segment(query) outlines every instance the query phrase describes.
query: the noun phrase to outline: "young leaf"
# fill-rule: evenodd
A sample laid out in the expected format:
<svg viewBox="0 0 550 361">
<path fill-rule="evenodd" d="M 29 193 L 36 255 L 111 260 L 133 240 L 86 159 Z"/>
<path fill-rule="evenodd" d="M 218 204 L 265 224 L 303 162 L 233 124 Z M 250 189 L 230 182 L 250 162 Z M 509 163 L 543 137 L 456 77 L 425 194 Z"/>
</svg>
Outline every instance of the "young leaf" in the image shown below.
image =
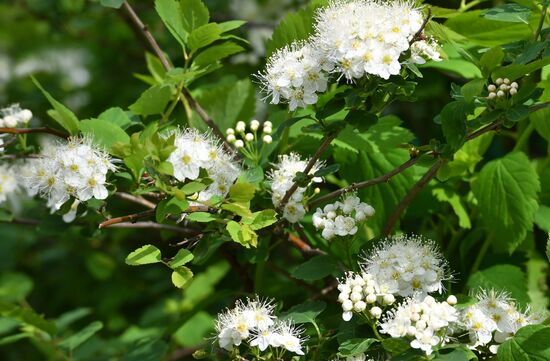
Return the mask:
<svg viewBox="0 0 550 361">
<path fill-rule="evenodd" d="M 180 0 L 181 13 L 182 19 L 182 23 L 183 27 L 188 33 L 192 33 L 196 29 L 208 23 L 210 17 L 208 8 L 205 5 L 201 0 Z"/>
<path fill-rule="evenodd" d="M 109 149 L 116 143 L 130 144 L 130 138 L 128 134 L 118 126 L 105 120 L 99 119 L 87 119 L 81 121 L 80 126 L 82 133 L 90 135 L 94 141 L 94 143 L 107 149 Z"/>
<path fill-rule="evenodd" d="M 59 343 L 59 346 L 72 352 L 75 349 L 86 341 L 90 338 L 96 333 L 103 328 L 103 323 L 99 321 L 94 321 L 81 330 L 80 331 Z"/>
<path fill-rule="evenodd" d="M 130 111 L 138 115 L 147 116 L 153 114 L 159 114 L 163 112 L 166 106 L 170 100 L 172 95 L 171 91 L 169 86 L 163 85 L 155 85 L 143 92 L 136 102 L 129 106 Z"/>
<path fill-rule="evenodd" d="M 510 4 L 505 4 L 486 10 L 483 14 L 484 17 L 491 20 L 507 22 L 529 24 L 529 18 L 531 14 L 531 9 L 525 7 L 518 4 L 508 3 Z"/>
<path fill-rule="evenodd" d="M 266 227 L 273 224 L 277 221 L 277 214 L 275 210 L 271 209 L 255 212 L 251 216 L 247 217 L 243 217 L 242 222 L 249 225 L 252 230 L 258 230 Z"/>
<path fill-rule="evenodd" d="M 494 234 L 497 245 L 511 252 L 523 241 L 528 231 L 532 229 L 535 214 L 538 208 L 538 193 L 540 189 L 539 178 L 526 155 L 520 152 L 513 152 L 502 158 L 491 161 L 482 168 L 477 179 L 472 185 L 472 190 L 478 201 L 478 205 L 481 217 Z"/>
<path fill-rule="evenodd" d="M 101 5 L 106 7 L 115 8 L 117 9 L 121 7 L 125 0 L 100 0 Z"/>
<path fill-rule="evenodd" d="M 311 323 L 315 323 L 315 320 L 319 314 L 323 312 L 327 306 L 325 302 L 321 301 L 310 301 L 294 306 L 286 312 L 280 315 L 281 320 L 292 320 L 292 322 L 296 324 Z"/>
<path fill-rule="evenodd" d="M 492 48 L 487 51 L 481 56 L 480 63 L 480 67 L 482 72 L 485 77 L 489 77 L 489 76 L 494 69 L 500 65 L 504 57 L 504 53 L 500 46 L 497 46 Z"/>
<path fill-rule="evenodd" d="M 213 214 L 206 212 L 195 212 L 188 215 L 187 215 L 186 219 L 190 221 L 197 222 L 205 223 L 210 222 L 216 219 L 216 218 Z"/>
<path fill-rule="evenodd" d="M 193 64 L 194 64 L 200 67 L 203 67 L 216 62 L 234 54 L 241 52 L 245 49 L 244 48 L 231 41 L 228 41 L 221 44 L 212 46 L 207 49 L 203 51 L 194 58 Z"/>
<path fill-rule="evenodd" d="M 156 247 L 152 245 L 148 244 L 143 246 L 132 252 L 127 256 L 125 261 L 127 265 L 136 266 L 140 265 L 151 264 L 161 262 L 161 251 Z"/>
<path fill-rule="evenodd" d="M 174 285 L 178 288 L 183 288 L 193 277 L 193 272 L 188 268 L 184 266 L 183 266 L 176 268 L 172 273 L 172 274 L 171 278 Z"/>
<path fill-rule="evenodd" d="M 245 183 L 236 183 L 230 188 L 229 193 L 229 198 L 234 201 L 240 203 L 245 203 L 250 201 L 254 196 L 256 188 L 253 184 Z"/>
<path fill-rule="evenodd" d="M 217 23 L 208 23 L 194 30 L 190 35 L 188 39 L 188 43 L 189 49 L 193 52 L 201 48 L 209 45 L 220 38 L 221 31 Z"/>
<path fill-rule="evenodd" d="M 244 224 L 240 224 L 234 221 L 229 221 L 226 226 L 226 230 L 227 230 L 231 237 L 235 242 L 239 243 L 247 248 L 250 248 L 250 246 L 255 247 L 257 246 L 257 240 L 258 236 L 248 225 Z"/>
<path fill-rule="evenodd" d="M 114 107 L 106 110 L 99 115 L 97 119 L 103 120 L 113 124 L 125 130 L 132 122 L 130 118 L 126 112 L 122 109 L 118 107 Z"/>
<path fill-rule="evenodd" d="M 193 260 L 194 256 L 189 250 L 181 248 L 174 257 L 169 263 L 169 266 L 174 269 L 184 265 L 192 260 Z"/>
<path fill-rule="evenodd" d="M 79 123 L 78 119 L 74 113 L 69 109 L 65 106 L 53 98 L 41 85 L 34 77 L 30 77 L 36 86 L 44 95 L 53 107 L 54 111 L 48 113 L 54 120 L 72 135 L 76 135 L 79 130 Z"/>
<path fill-rule="evenodd" d="M 442 128 L 443 133 L 447 142 L 453 150 L 457 150 L 461 147 L 465 140 L 467 132 L 467 127 L 466 120 L 467 116 L 466 105 L 465 101 L 453 101 L 455 102 L 448 103 L 442 110 L 440 115 Z"/>
<path fill-rule="evenodd" d="M 183 23 L 182 16 L 182 10 L 180 6 L 180 2 L 175 0 L 155 0 L 155 8 L 160 17 L 165 25 L 182 47 L 185 47 L 189 31 L 186 28 Z"/>
<path fill-rule="evenodd" d="M 370 338 L 356 338 L 350 339 L 345 341 L 341 343 L 338 349 L 340 356 L 344 357 L 348 357 L 360 354 L 362 354 L 367 351 L 374 343 L 379 342 L 378 340 Z"/>
</svg>

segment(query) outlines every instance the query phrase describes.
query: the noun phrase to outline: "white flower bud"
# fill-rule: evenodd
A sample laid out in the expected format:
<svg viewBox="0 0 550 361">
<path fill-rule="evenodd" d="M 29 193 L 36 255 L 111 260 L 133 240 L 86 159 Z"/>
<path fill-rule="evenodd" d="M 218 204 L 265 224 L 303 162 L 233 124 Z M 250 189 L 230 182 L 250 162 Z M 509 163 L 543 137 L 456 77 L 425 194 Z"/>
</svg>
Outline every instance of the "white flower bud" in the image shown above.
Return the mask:
<svg viewBox="0 0 550 361">
<path fill-rule="evenodd" d="M 272 132 L 272 128 L 270 127 L 264 127 L 263 129 L 263 133 L 266 134 L 271 134 Z"/>
<path fill-rule="evenodd" d="M 429 305 L 432 305 L 436 303 L 435 299 L 431 296 L 429 296 L 429 295 L 425 297 L 424 302 Z"/>
<path fill-rule="evenodd" d="M 226 134 L 229 135 L 236 133 L 234 132 L 236 131 L 232 128 L 228 128 L 226 131 Z"/>
<path fill-rule="evenodd" d="M 516 82 L 512 82 L 510 86 L 513 88 L 517 88 L 516 89 L 518 88 L 518 83 Z"/>
<path fill-rule="evenodd" d="M 488 99 L 493 99 L 498 95 L 494 92 L 490 92 L 488 95 Z"/>
<path fill-rule="evenodd" d="M 236 131 L 239 132 L 244 133 L 246 129 L 246 125 L 244 121 L 238 121 L 236 125 Z"/>
<path fill-rule="evenodd" d="M 254 140 L 254 135 L 251 133 L 246 133 L 245 138 L 246 141 L 250 142 Z"/>
<path fill-rule="evenodd" d="M 366 302 L 370 304 L 375 303 L 377 299 L 377 296 L 374 294 L 368 294 L 366 298 Z"/>
<path fill-rule="evenodd" d="M 9 128 L 12 128 L 17 126 L 18 120 L 15 116 L 11 115 L 8 115 L 3 118 L 5 126 Z"/>
<path fill-rule="evenodd" d="M 333 211 L 329 211 L 326 216 L 328 219 L 332 219 L 336 218 L 336 213 Z"/>
<path fill-rule="evenodd" d="M 499 90 L 496 95 L 498 96 L 496 97 L 502 97 L 506 94 L 501 90 Z"/>
<path fill-rule="evenodd" d="M 3 118 L 0 118 L 0 128 L 6 127 L 5 126 Z"/>
<path fill-rule="evenodd" d="M 378 318 L 382 315 L 382 309 L 376 306 L 370 309 L 370 313 L 373 317 Z"/>
<path fill-rule="evenodd" d="M 271 144 L 272 142 L 272 137 L 269 135 L 264 135 L 263 138 L 263 142 L 267 144 Z"/>
<path fill-rule="evenodd" d="M 385 294 L 383 298 L 384 304 L 389 305 L 393 304 L 395 302 L 395 298 L 393 294 Z"/>
<path fill-rule="evenodd" d="M 415 322 L 420 320 L 420 316 L 419 313 L 412 313 L 410 318 L 411 320 L 411 321 Z"/>
<path fill-rule="evenodd" d="M 33 115 L 31 111 L 27 109 L 23 109 L 19 114 L 19 117 L 23 123 L 27 123 L 32 119 Z"/>
<path fill-rule="evenodd" d="M 250 129 L 254 131 L 256 131 L 259 127 L 260 124 L 258 120 L 252 120 L 250 123 Z"/>
<path fill-rule="evenodd" d="M 366 308 L 366 303 L 363 301 L 359 301 L 355 303 L 354 304 L 354 310 L 358 312 L 361 312 L 365 310 Z"/>
<path fill-rule="evenodd" d="M 493 92 L 496 91 L 496 86 L 493 84 L 489 84 L 487 88 L 489 92 Z"/>
<path fill-rule="evenodd" d="M 448 304 L 452 306 L 457 304 L 458 301 L 456 297 L 457 296 L 451 295 L 449 296 L 448 297 L 446 301 Z"/>
<path fill-rule="evenodd" d="M 351 289 L 349 285 L 347 284 L 340 284 L 338 287 L 338 291 L 339 289 L 341 293 L 349 294 L 351 291 Z"/>
<path fill-rule="evenodd" d="M 517 88 L 511 88 L 509 91 L 510 95 L 514 95 L 517 94 Z"/>
<path fill-rule="evenodd" d="M 347 300 L 342 303 L 342 309 L 345 311 L 351 311 L 353 308 L 353 302 L 351 300 Z"/>
<path fill-rule="evenodd" d="M 340 293 L 338 297 L 338 301 L 342 303 L 347 300 L 349 299 L 349 293 Z"/>
<path fill-rule="evenodd" d="M 505 91 L 508 90 L 509 87 L 507 86 L 509 85 L 503 84 L 499 86 L 499 90 Z"/>
<path fill-rule="evenodd" d="M 352 288 L 352 292 L 358 293 L 362 293 L 362 289 L 363 289 L 361 285 L 356 285 Z"/>
<path fill-rule="evenodd" d="M 232 143 L 234 143 L 236 140 L 236 138 L 234 134 L 228 134 L 226 138 L 227 142 Z"/>
<path fill-rule="evenodd" d="M 268 121 L 265 121 L 263 124 L 264 129 L 266 127 L 267 127 L 271 128 L 272 126 L 272 122 Z"/>
<path fill-rule="evenodd" d="M 314 190 L 315 195 L 316 194 L 319 194 L 320 192 L 320 188 L 318 187 L 317 186 Z"/>
<path fill-rule="evenodd" d="M 497 78 L 495 82 L 498 86 L 499 85 L 503 84 L 503 79 L 501 78 Z"/>
<path fill-rule="evenodd" d="M 503 81 L 503 83 L 507 85 L 510 84 L 510 79 L 506 78 L 504 78 Z"/>
<path fill-rule="evenodd" d="M 368 294 L 375 294 L 375 290 L 373 286 L 372 285 L 368 285 L 363 289 L 365 289 L 365 293 Z"/>
<path fill-rule="evenodd" d="M 357 292 L 352 292 L 350 296 L 350 299 L 355 302 L 357 302 L 361 300 L 362 300 L 362 294 Z"/>
<path fill-rule="evenodd" d="M 236 140 L 235 145 L 236 148 L 240 148 L 244 147 L 244 142 L 240 139 L 238 140 Z"/>
<path fill-rule="evenodd" d="M 407 336 L 411 337 L 415 335 L 417 331 L 415 327 L 414 326 L 411 326 L 407 327 Z"/>
<path fill-rule="evenodd" d="M 427 326 L 427 325 L 426 321 L 422 320 L 418 320 L 420 321 L 417 321 L 415 326 L 416 326 L 417 329 L 424 330 Z"/>
</svg>

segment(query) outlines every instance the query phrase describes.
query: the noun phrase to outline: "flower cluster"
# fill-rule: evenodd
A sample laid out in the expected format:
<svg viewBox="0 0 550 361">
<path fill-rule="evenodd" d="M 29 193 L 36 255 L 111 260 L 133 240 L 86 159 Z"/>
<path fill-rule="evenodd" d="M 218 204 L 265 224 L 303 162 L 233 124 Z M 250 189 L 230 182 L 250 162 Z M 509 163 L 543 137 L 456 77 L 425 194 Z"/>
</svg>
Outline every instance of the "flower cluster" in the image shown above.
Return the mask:
<svg viewBox="0 0 550 361">
<path fill-rule="evenodd" d="M 344 279 L 340 280 L 338 287 L 339 292 L 338 300 L 342 305 L 343 313 L 342 317 L 344 321 L 349 321 L 352 317 L 354 311 L 358 313 L 368 312 L 369 315 L 377 319 L 382 315 L 382 309 L 378 306 L 386 306 L 395 303 L 395 298 L 392 294 L 386 293 L 380 288 L 373 276 L 367 273 L 363 272 L 361 274 L 349 272 Z"/>
<path fill-rule="evenodd" d="M 327 205 L 322 209 L 319 207 L 313 215 L 313 223 L 316 229 L 322 230 L 322 237 L 330 241 L 335 236 L 342 236 L 353 235 L 358 231 L 357 223 L 365 221 L 369 217 L 373 216 L 375 212 L 373 207 L 366 203 L 360 201 L 356 194 L 348 194 L 340 201 Z"/>
<path fill-rule="evenodd" d="M 499 344 L 515 334 L 519 328 L 531 324 L 540 322 L 536 315 L 519 311 L 514 302 L 507 293 L 491 291 L 481 291 L 476 295 L 477 303 L 465 309 L 462 316 L 464 325 L 468 331 L 472 348 L 476 348 L 489 345 L 489 351 L 495 353 L 499 345 L 494 344 L 490 345 L 493 342 Z"/>
<path fill-rule="evenodd" d="M 80 201 L 86 201 L 92 198 L 101 199 L 107 198 L 106 177 L 108 172 L 116 169 L 107 153 L 93 145 L 89 138 L 72 138 L 67 142 L 51 144 L 43 148 L 39 158 L 30 161 L 25 175 L 26 185 L 30 195 L 39 193 L 43 196 L 48 198 L 48 205 L 53 211 L 57 210 L 72 197 Z"/>
<path fill-rule="evenodd" d="M 274 104 L 284 101 L 289 103 L 290 110 L 317 103 L 318 93 L 326 91 L 329 74 L 335 73 L 349 81 L 371 75 L 387 79 L 392 75 L 400 74 L 402 63 L 423 63 L 428 59 L 441 61 L 434 39 L 416 41 L 415 36 L 422 27 L 423 21 L 421 12 L 412 6 L 411 2 L 398 1 L 386 3 L 375 0 L 333 0 L 330 5 L 318 11 L 316 15 L 315 32 L 308 41 L 295 43 L 277 51 L 269 58 L 265 72 L 258 75 L 264 91 Z M 407 60 L 401 57 L 410 49 L 411 56 Z"/>
<path fill-rule="evenodd" d="M 495 80 L 495 84 L 490 84 L 487 86 L 488 94 L 488 99 L 502 98 L 507 96 L 508 94 L 511 96 L 516 95 L 519 87 L 518 82 L 512 82 L 507 78 L 499 78 Z"/>
<path fill-rule="evenodd" d="M 250 347 L 257 347 L 260 351 L 264 351 L 269 347 L 281 348 L 299 355 L 303 355 L 302 346 L 301 330 L 297 328 L 290 322 L 285 322 L 278 319 L 273 313 L 274 306 L 270 300 L 261 301 L 257 296 L 255 299 L 247 299 L 246 302 L 238 301 L 235 307 L 219 314 L 216 324 L 217 337 L 219 345 L 224 349 L 231 351 L 236 346 L 240 346 L 243 341 L 247 341 Z"/>
<path fill-rule="evenodd" d="M 0 204 L 6 201 L 8 196 L 9 196 L 18 189 L 18 183 L 17 179 L 16 174 L 13 168 L 8 166 L 4 164 L 0 164 Z"/>
<path fill-rule="evenodd" d="M 265 121 L 262 126 L 262 134 L 257 134 L 261 123 L 257 120 L 252 120 L 249 125 L 249 133 L 247 130 L 246 123 L 242 121 L 237 122 L 235 129 L 229 127 L 226 131 L 227 136 L 226 138 L 227 142 L 235 145 L 235 147 L 239 149 L 245 147 L 245 144 L 252 142 L 260 137 L 264 143 L 269 144 L 272 142 L 272 123 L 269 121 Z"/>
<path fill-rule="evenodd" d="M 426 296 L 421 300 L 417 297 L 409 298 L 396 309 L 388 312 L 380 326 L 381 332 L 396 338 L 399 337 L 412 337 L 411 347 L 422 350 L 429 356 L 433 351 L 433 347 L 437 345 L 442 345 L 449 341 L 449 337 L 453 332 L 455 325 L 459 318 L 459 314 L 457 310 L 447 302 L 438 302 L 431 296 Z"/>
<path fill-rule="evenodd" d="M 188 128 L 182 131 L 177 131 L 174 144 L 176 148 L 168 158 L 168 162 L 172 164 L 174 169 L 174 177 L 181 182 L 188 180 L 194 180 L 198 178 L 201 169 L 206 170 L 208 176 L 213 182 L 204 190 L 199 193 L 197 199 L 200 201 L 206 201 L 215 196 L 219 196 L 224 197 L 240 174 L 241 170 L 238 164 L 223 149 L 213 137 L 208 134 L 201 134 L 197 130 Z"/>
<path fill-rule="evenodd" d="M 11 128 L 17 127 L 21 125 L 25 125 L 32 119 L 33 115 L 30 110 L 21 108 L 19 104 L 13 104 L 8 107 L 0 109 L 0 128 L 6 127 Z"/>
<path fill-rule="evenodd" d="M 377 249 L 371 255 L 367 256 L 361 265 L 363 270 L 373 276 L 379 284 L 386 292 L 405 297 L 415 294 L 425 295 L 437 291 L 441 293 L 443 289 L 442 281 L 448 278 L 446 263 L 434 242 L 417 236 L 400 235 L 387 240 Z"/>
<path fill-rule="evenodd" d="M 278 163 L 274 164 L 274 169 L 269 173 L 268 178 L 271 184 L 272 200 L 275 207 L 278 207 L 287 192 L 294 183 L 293 179 L 295 178 L 298 172 L 303 172 L 309 160 L 302 160 L 298 154 L 294 153 L 286 155 L 280 155 Z M 292 223 L 296 223 L 304 216 L 306 212 L 303 204 L 304 194 L 307 188 L 305 187 L 298 187 L 285 206 L 283 212 L 283 217 Z M 308 175 L 311 176 L 321 168 L 322 163 L 317 160 Z M 320 182 L 321 178 L 313 177 L 311 182 Z"/>
</svg>

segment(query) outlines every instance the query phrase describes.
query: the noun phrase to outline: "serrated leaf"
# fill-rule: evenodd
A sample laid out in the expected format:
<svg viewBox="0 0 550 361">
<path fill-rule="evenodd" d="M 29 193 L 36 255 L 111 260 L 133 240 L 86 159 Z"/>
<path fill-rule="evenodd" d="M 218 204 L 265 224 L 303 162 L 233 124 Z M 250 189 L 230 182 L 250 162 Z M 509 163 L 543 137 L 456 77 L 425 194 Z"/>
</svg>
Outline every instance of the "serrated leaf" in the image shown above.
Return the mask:
<svg viewBox="0 0 550 361">
<path fill-rule="evenodd" d="M 239 28 L 245 24 L 246 24 L 246 21 L 240 20 L 231 20 L 229 21 L 223 22 L 218 24 L 222 33 L 228 32 L 232 30 Z"/>
<path fill-rule="evenodd" d="M 94 143 L 109 150 L 115 143 L 130 144 L 130 137 L 124 130 L 117 125 L 101 119 L 87 119 L 80 122 L 80 127 L 83 134 L 88 135 L 93 139 Z"/>
<path fill-rule="evenodd" d="M 247 248 L 253 247 L 257 247 L 257 241 L 258 237 L 256 233 L 251 229 L 249 225 L 243 224 L 238 223 L 234 221 L 229 221 L 226 226 L 226 229 L 231 237 L 233 241 L 239 243 Z"/>
<path fill-rule="evenodd" d="M 533 123 L 536 130 L 546 141 L 550 142 L 550 108 L 545 108 L 532 113 L 529 115 L 530 119 Z"/>
<path fill-rule="evenodd" d="M 196 29 L 208 23 L 210 17 L 208 8 L 206 6 L 201 0 L 180 0 L 180 4 L 182 17 L 182 24 L 184 28 L 188 33 L 192 33 Z"/>
<path fill-rule="evenodd" d="M 472 190 L 478 201 L 478 205 L 481 217 L 495 235 L 496 245 L 511 252 L 523 241 L 528 231 L 532 229 L 535 215 L 538 208 L 538 194 L 540 187 L 538 176 L 526 155 L 520 152 L 513 152 L 502 158 L 491 161 L 482 168 L 477 179 L 472 185 Z"/>
<path fill-rule="evenodd" d="M 72 111 L 52 97 L 41 85 L 33 76 L 31 78 L 36 87 L 42 92 L 54 109 L 54 112 L 47 113 L 60 125 L 72 135 L 76 135 L 79 131 L 79 122 L 77 117 Z"/>
<path fill-rule="evenodd" d="M 506 264 L 496 265 L 486 269 L 477 272 L 471 275 L 467 283 L 468 287 L 473 290 L 480 288 L 487 290 L 493 289 L 497 291 L 504 291 L 509 292 L 512 297 L 525 307 L 528 304 L 530 300 L 528 293 L 526 277 L 524 273 L 519 267 Z"/>
<path fill-rule="evenodd" d="M 438 201 L 443 202 L 448 202 L 451 206 L 454 212 L 459 220 L 459 225 L 461 228 L 470 229 L 471 227 L 471 223 L 470 218 L 467 211 L 462 203 L 459 195 L 448 190 L 441 188 L 432 188 L 432 193 Z"/>
<path fill-rule="evenodd" d="M 489 77 L 492 71 L 501 64 L 504 57 L 504 52 L 500 46 L 497 46 L 490 49 L 483 54 L 480 59 L 480 66 L 482 73 L 485 77 Z"/>
<path fill-rule="evenodd" d="M 199 182 L 190 182 L 186 184 L 180 189 L 183 193 L 187 194 L 191 194 L 202 191 L 203 190 L 207 188 L 207 185 L 204 184 Z"/>
<path fill-rule="evenodd" d="M 252 230 L 258 230 L 266 227 L 273 224 L 277 221 L 277 214 L 275 210 L 271 209 L 260 211 L 252 213 L 249 217 L 243 217 L 242 222 L 249 225 Z"/>
<path fill-rule="evenodd" d="M 103 120 L 113 124 L 123 129 L 127 128 L 131 124 L 131 120 L 124 110 L 118 107 L 114 107 L 106 110 L 99 115 L 97 119 Z"/>
<path fill-rule="evenodd" d="M 186 219 L 190 221 L 197 222 L 205 223 L 213 221 L 217 219 L 213 214 L 206 212 L 195 212 L 187 215 Z"/>
<path fill-rule="evenodd" d="M 192 32 L 189 36 L 188 41 L 188 45 L 189 49 L 193 52 L 201 48 L 209 45 L 220 38 L 221 31 L 217 23 L 209 23 L 199 27 Z"/>
<path fill-rule="evenodd" d="M 184 266 L 183 266 L 176 268 L 172 273 L 171 280 L 172 278 L 172 283 L 178 288 L 184 288 L 189 281 L 193 278 L 193 272 L 188 268 Z"/>
<path fill-rule="evenodd" d="M 163 112 L 171 98 L 172 94 L 170 87 L 165 85 L 154 85 L 141 94 L 141 95 L 136 102 L 129 106 L 130 111 L 138 115 L 146 116 L 154 114 L 159 114 Z"/>
<path fill-rule="evenodd" d="M 550 360 L 550 342 L 547 341 L 550 339 L 550 327 L 543 325 L 529 325 L 522 328 L 511 338 L 507 340 L 499 346 L 497 354 L 499 361 L 535 361 Z"/>
<path fill-rule="evenodd" d="M 189 262 L 193 260 L 194 256 L 189 250 L 185 249 L 180 249 L 174 257 L 169 263 L 170 267 L 173 268 L 177 268 L 184 265 Z"/>
<path fill-rule="evenodd" d="M 210 47 L 199 53 L 194 59 L 193 64 L 198 66 L 203 67 L 221 60 L 227 57 L 243 51 L 244 48 L 231 41 L 228 41 L 221 44 Z"/>
<path fill-rule="evenodd" d="M 467 106 L 465 102 L 461 101 L 455 101 L 447 104 L 442 110 L 440 116 L 443 133 L 447 142 L 454 151 L 461 147 L 465 140 L 467 132 L 467 125 L 466 121 L 467 117 Z"/>
<path fill-rule="evenodd" d="M 321 279 L 326 277 L 330 275 L 335 271 L 336 267 L 336 263 L 334 259 L 330 256 L 326 255 L 320 255 L 314 257 L 307 261 L 297 266 L 291 273 L 294 278 L 301 279 L 307 281 L 311 281 Z"/>
<path fill-rule="evenodd" d="M 240 203 L 245 203 L 250 201 L 254 196 L 256 190 L 256 186 L 252 184 L 248 183 L 237 183 L 232 185 L 229 191 L 229 198 L 235 202 Z"/>
<path fill-rule="evenodd" d="M 323 312 L 327 306 L 325 302 L 321 301 L 309 301 L 304 303 L 294 306 L 286 312 L 282 313 L 280 316 L 280 320 L 292 320 L 293 324 L 314 323 L 317 316 Z"/>
<path fill-rule="evenodd" d="M 341 343 L 338 349 L 340 356 L 344 357 L 348 357 L 364 353 L 375 343 L 380 341 L 370 338 L 355 338 L 351 339 L 345 341 Z"/>
<path fill-rule="evenodd" d="M 139 340 L 131 345 L 128 352 L 119 360 L 122 361 L 156 361 L 163 360 L 169 349 L 169 346 L 163 341 L 159 339 L 151 339 L 148 337 Z"/>
<path fill-rule="evenodd" d="M 508 3 L 510 4 L 503 4 L 497 7 L 486 10 L 483 14 L 484 17 L 491 20 L 507 22 L 528 24 L 531 13 L 531 9 L 525 7 L 518 4 Z"/>
<path fill-rule="evenodd" d="M 550 232 L 548 235 L 546 250 L 546 255 L 549 262 L 550 262 Z"/>
<path fill-rule="evenodd" d="M 178 215 L 185 211 L 189 207 L 189 203 L 184 199 L 179 200 L 176 196 L 171 198 L 162 200 L 157 206 L 156 211 L 155 217 L 158 223 L 162 223 L 166 218 L 168 214 Z"/>
<path fill-rule="evenodd" d="M 185 47 L 186 41 L 188 36 L 188 32 L 185 28 L 183 24 L 182 17 L 182 10 L 178 1 L 174 0 L 155 0 L 155 8 L 160 17 L 165 25 L 182 47 Z"/>
<path fill-rule="evenodd" d="M 100 0 L 100 4 L 103 6 L 117 9 L 121 7 L 125 0 Z"/>
<path fill-rule="evenodd" d="M 156 247 L 152 245 L 148 244 L 141 247 L 132 252 L 127 256 L 125 261 L 127 265 L 136 266 L 140 265 L 151 264 L 161 262 L 161 251 Z"/>
<path fill-rule="evenodd" d="M 511 81 L 516 80 L 545 66 L 550 64 L 550 55 L 539 60 L 526 64 L 512 64 L 505 66 L 499 67 L 494 70 L 491 77 L 494 81 L 498 78 L 507 78 Z"/>
<path fill-rule="evenodd" d="M 99 321 L 94 321 L 81 330 L 80 331 L 59 343 L 59 346 L 72 352 L 75 349 L 85 342 L 90 338 L 96 333 L 103 328 L 103 323 Z"/>
</svg>

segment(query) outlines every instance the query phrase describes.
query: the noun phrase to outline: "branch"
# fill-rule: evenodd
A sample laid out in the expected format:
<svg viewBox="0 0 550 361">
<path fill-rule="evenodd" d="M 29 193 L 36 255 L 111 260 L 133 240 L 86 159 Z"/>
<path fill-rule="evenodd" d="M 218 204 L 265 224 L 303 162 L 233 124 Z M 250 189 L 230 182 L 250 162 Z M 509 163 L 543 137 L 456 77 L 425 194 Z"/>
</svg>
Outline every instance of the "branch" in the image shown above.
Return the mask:
<svg viewBox="0 0 550 361">
<path fill-rule="evenodd" d="M 447 160 L 438 159 L 432 166 L 428 171 L 411 189 L 399 203 L 395 209 L 390 216 L 382 232 L 382 236 L 388 236 L 391 232 L 395 224 L 404 210 L 410 203 L 414 198 L 423 188 L 437 173 L 440 168 Z"/>
<path fill-rule="evenodd" d="M 24 134 L 37 133 L 50 134 L 65 139 L 69 138 L 69 135 L 63 132 L 47 127 L 40 127 L 38 128 L 0 128 L 0 134 Z"/>
<path fill-rule="evenodd" d="M 116 192 L 115 195 L 119 198 L 138 204 L 150 209 L 152 209 L 156 208 L 156 204 L 142 197 L 123 192 Z"/>
<path fill-rule="evenodd" d="M 150 221 L 144 222 L 125 222 L 108 225 L 109 228 L 117 228 L 140 229 L 151 229 L 168 231 L 183 234 L 187 236 L 197 234 L 202 231 L 196 229 L 176 226 L 163 224 L 158 223 Z"/>
<path fill-rule="evenodd" d="M 111 227 L 116 224 L 128 222 L 130 222 L 134 223 L 139 219 L 145 218 L 151 216 L 155 214 L 155 210 L 153 209 L 142 212 L 113 218 L 105 221 L 99 224 L 99 228 L 102 228 Z"/>
<path fill-rule="evenodd" d="M 18 218 L 14 218 L 10 220 L 0 220 L 0 223 L 11 224 L 22 225 L 33 226 L 37 226 L 41 223 L 40 222 L 39 220 L 30 219 Z"/>
<path fill-rule="evenodd" d="M 126 0 L 122 5 L 132 21 L 140 31 L 147 41 L 161 62 L 166 71 L 168 71 L 173 68 L 168 59 L 147 27 L 142 21 L 129 3 Z M 182 87 L 182 93 L 191 107 L 194 109 L 204 122 L 222 142 L 225 149 L 235 156 L 238 155 L 231 144 L 227 142 L 224 135 L 214 122 L 213 120 L 208 114 L 194 99 L 186 87 Z"/>
<path fill-rule="evenodd" d="M 292 233 L 288 232 L 288 241 L 306 255 L 316 256 L 317 255 L 326 255 L 326 253 L 325 252 L 321 250 L 316 248 L 312 248 L 308 243 Z"/>
<path fill-rule="evenodd" d="M 303 173 L 307 176 L 315 164 L 322 154 L 328 147 L 332 141 L 337 135 L 339 133 L 335 132 L 335 133 L 325 135 L 325 136 L 320 146 L 315 153 L 310 159 L 303 171 Z M 285 207 L 291 197 L 298 188 L 299 187 L 298 182 L 294 182 L 292 186 L 288 190 L 285 194 L 283 198 L 277 207 L 277 211 L 280 213 Z"/>
<path fill-rule="evenodd" d="M 368 180 L 352 184 L 345 188 L 339 189 L 311 201 L 308 205 L 310 209 L 322 203 L 346 193 L 351 192 L 374 185 L 381 183 L 387 182 L 394 176 L 402 172 L 418 162 L 419 157 L 414 157 L 416 158 L 411 158 L 404 163 L 399 166 L 391 171 L 381 176 Z"/>
<path fill-rule="evenodd" d="M 423 34 L 423 31 L 427 25 L 427 24 L 431 18 L 432 14 L 432 10 L 429 6 L 428 8 L 428 13 L 421 26 L 417 32 L 415 34 L 409 43 L 409 45 L 411 45 L 415 42 L 422 39 L 423 37 L 422 32 Z"/>
</svg>

